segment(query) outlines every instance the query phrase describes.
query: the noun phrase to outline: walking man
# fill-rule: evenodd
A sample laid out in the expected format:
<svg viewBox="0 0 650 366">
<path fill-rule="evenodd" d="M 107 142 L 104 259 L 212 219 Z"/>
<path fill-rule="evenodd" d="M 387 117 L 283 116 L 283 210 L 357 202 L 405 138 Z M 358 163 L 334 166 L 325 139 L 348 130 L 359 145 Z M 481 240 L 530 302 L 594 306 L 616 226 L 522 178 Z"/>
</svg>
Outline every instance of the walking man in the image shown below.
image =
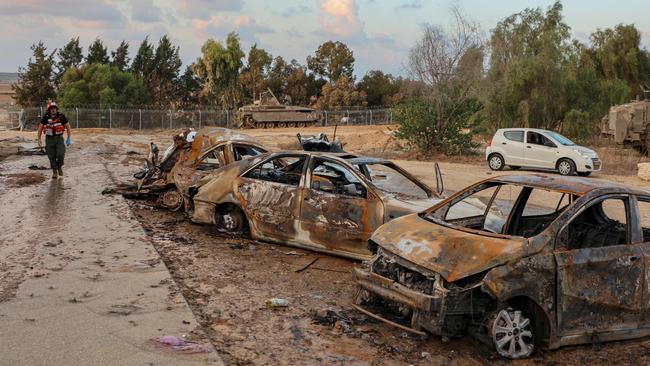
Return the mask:
<svg viewBox="0 0 650 366">
<path fill-rule="evenodd" d="M 46 136 L 46 140 L 45 149 L 49 159 L 51 168 L 53 172 L 52 179 L 63 177 L 62 167 L 64 164 L 65 146 L 70 144 L 71 132 L 70 126 L 66 117 L 63 113 L 59 113 L 56 102 L 48 103 L 47 112 L 43 115 L 38 131 L 38 145 L 42 146 L 41 134 L 44 132 Z M 67 139 L 64 144 L 63 134 L 65 130 L 67 133 Z"/>
</svg>

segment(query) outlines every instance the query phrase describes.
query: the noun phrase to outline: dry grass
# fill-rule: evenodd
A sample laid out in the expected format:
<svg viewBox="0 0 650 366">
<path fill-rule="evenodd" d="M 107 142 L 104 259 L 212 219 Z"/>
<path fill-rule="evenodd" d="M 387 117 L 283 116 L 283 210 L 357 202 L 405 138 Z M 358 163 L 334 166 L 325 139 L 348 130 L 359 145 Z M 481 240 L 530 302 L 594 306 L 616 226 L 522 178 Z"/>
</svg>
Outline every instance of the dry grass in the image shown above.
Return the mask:
<svg viewBox="0 0 650 366">
<path fill-rule="evenodd" d="M 595 147 L 594 149 L 598 154 L 603 163 L 602 173 L 610 175 L 636 175 L 638 170 L 637 164 L 643 162 L 650 162 L 650 158 L 648 156 L 640 154 L 637 150 L 631 149 L 623 149 L 611 146 Z"/>
</svg>

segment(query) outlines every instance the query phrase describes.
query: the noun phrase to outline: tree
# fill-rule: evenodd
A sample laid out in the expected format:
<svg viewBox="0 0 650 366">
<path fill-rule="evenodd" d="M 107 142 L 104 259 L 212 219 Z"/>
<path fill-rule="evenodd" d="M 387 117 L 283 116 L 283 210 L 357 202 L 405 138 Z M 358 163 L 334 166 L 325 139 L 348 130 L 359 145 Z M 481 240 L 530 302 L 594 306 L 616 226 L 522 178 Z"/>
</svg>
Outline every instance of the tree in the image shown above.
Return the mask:
<svg viewBox="0 0 650 366">
<path fill-rule="evenodd" d="M 562 5 L 558 1 L 544 13 L 540 8 L 526 9 L 520 13 L 509 16 L 498 24 L 491 37 L 491 66 L 488 76 L 488 82 L 492 87 L 488 93 L 487 114 L 489 120 L 496 124 L 492 127 L 526 126 L 552 129 L 556 127 L 568 110 L 566 100 L 569 59 L 571 48 L 569 28 L 562 20 Z"/>
<path fill-rule="evenodd" d="M 643 91 L 641 85 L 649 80 L 650 76 L 643 74 L 645 65 L 647 61 L 648 54 L 640 48 L 641 35 L 638 29 L 632 24 L 627 25 L 619 24 L 613 29 L 609 28 L 604 30 L 599 29 L 591 35 L 592 49 L 593 56 L 596 61 L 598 69 L 606 79 L 620 79 L 626 81 L 629 87 L 637 94 L 641 94 Z"/>
<path fill-rule="evenodd" d="M 110 61 L 109 60 L 107 49 L 98 37 L 89 47 L 88 54 L 86 58 L 86 63 L 89 64 L 95 63 L 106 64 Z"/>
<path fill-rule="evenodd" d="M 335 42 L 331 41 L 327 41 L 319 46 L 314 55 L 307 58 L 307 65 L 309 69 L 318 76 L 326 78 L 330 84 L 335 83 L 340 77 L 344 76 L 350 79 L 353 79 L 354 64 L 355 60 L 353 53 L 346 44 L 339 41 Z"/>
<path fill-rule="evenodd" d="M 202 55 L 195 64 L 194 71 L 204 82 L 201 94 L 203 100 L 211 104 L 218 104 L 227 109 L 231 109 L 236 107 L 240 100 L 240 93 L 239 72 L 243 64 L 242 60 L 245 55 L 240 46 L 239 36 L 235 33 L 231 31 L 226 38 L 225 46 L 213 39 L 208 39 L 201 48 Z"/>
<path fill-rule="evenodd" d="M 141 43 L 131 65 L 130 71 L 143 79 L 147 81 L 150 79 L 152 72 L 154 68 L 154 50 L 153 46 L 148 42 L 148 35 Z"/>
<path fill-rule="evenodd" d="M 148 89 L 141 79 L 131 73 L 119 70 L 116 66 L 105 64 L 94 63 L 85 65 L 79 68 L 71 68 L 63 77 L 59 97 L 61 103 L 67 106 L 84 105 L 90 104 L 103 106 L 116 105 L 131 106 L 145 104 L 151 100 Z"/>
<path fill-rule="evenodd" d="M 128 52 L 129 44 L 123 40 L 117 48 L 116 50 L 111 52 L 111 56 L 112 58 L 111 62 L 111 66 L 115 66 L 117 68 L 121 71 L 125 71 L 127 69 L 129 62 Z"/>
<path fill-rule="evenodd" d="M 464 17 L 457 8 L 452 8 L 453 24 L 447 29 L 434 25 L 425 25 L 420 39 L 410 51 L 408 68 L 412 76 L 427 87 L 426 100 L 404 106 L 404 114 L 413 120 L 402 120 L 398 136 L 409 141 L 426 152 L 436 149 L 449 152 L 465 147 L 464 138 L 459 135 L 464 127 L 468 127 L 470 112 L 475 113 L 479 104 L 476 100 L 482 75 L 483 45 L 478 26 Z M 423 119 L 419 117 L 422 110 L 427 110 L 430 116 Z M 427 134 L 426 143 L 420 143 L 420 135 Z"/>
<path fill-rule="evenodd" d="M 390 74 L 386 74 L 379 70 L 372 70 L 367 72 L 357 86 L 360 91 L 364 91 L 367 96 L 368 105 L 373 106 L 383 106 L 392 105 L 394 101 L 393 97 L 398 93 L 399 87 L 394 77 Z"/>
<path fill-rule="evenodd" d="M 356 90 L 355 86 L 352 80 L 345 76 L 340 78 L 333 84 L 327 84 L 323 86 L 322 93 L 315 104 L 316 108 L 321 110 L 334 109 L 338 107 L 353 106 L 363 106 L 367 105 L 365 92 Z"/>
<path fill-rule="evenodd" d="M 326 82 L 321 79 L 316 79 L 314 75 L 307 72 L 307 68 L 294 59 L 288 64 L 282 57 L 278 56 L 274 60 L 267 77 L 266 83 L 273 93 L 290 104 L 297 105 L 308 105 L 314 103 L 323 86 Z"/>
<path fill-rule="evenodd" d="M 174 98 L 174 84 L 177 80 L 182 63 L 179 56 L 179 47 L 175 47 L 166 35 L 160 39 L 153 58 L 153 68 L 149 84 L 152 88 L 155 97 L 154 101 L 160 105 L 168 105 Z"/>
<path fill-rule="evenodd" d="M 198 105 L 200 101 L 201 81 L 195 73 L 193 69 L 195 65 L 190 65 L 186 67 L 185 72 L 181 75 L 177 84 L 176 97 L 181 108 L 186 108 Z"/>
<path fill-rule="evenodd" d="M 54 63 L 52 54 L 48 55 L 47 50 L 43 43 L 39 42 L 40 43 L 32 45 L 33 58 L 30 58 L 26 68 L 19 68 L 19 72 L 18 81 L 12 85 L 12 89 L 15 93 L 14 98 L 19 105 L 26 107 L 36 106 L 44 103 L 47 99 L 56 97 L 53 80 L 53 67 Z"/>
<path fill-rule="evenodd" d="M 248 54 L 247 64 L 241 73 L 240 79 L 243 88 L 249 99 L 254 100 L 264 87 L 266 76 L 271 66 L 273 59 L 269 53 L 263 49 L 259 48 L 254 44 L 251 48 Z"/>
<path fill-rule="evenodd" d="M 83 59 L 83 51 L 79 43 L 79 37 L 73 38 L 61 49 L 57 52 L 58 60 L 56 63 L 56 70 L 54 82 L 56 86 L 58 86 L 61 78 L 65 72 L 69 69 L 73 67 L 78 67 L 82 63 Z"/>
</svg>

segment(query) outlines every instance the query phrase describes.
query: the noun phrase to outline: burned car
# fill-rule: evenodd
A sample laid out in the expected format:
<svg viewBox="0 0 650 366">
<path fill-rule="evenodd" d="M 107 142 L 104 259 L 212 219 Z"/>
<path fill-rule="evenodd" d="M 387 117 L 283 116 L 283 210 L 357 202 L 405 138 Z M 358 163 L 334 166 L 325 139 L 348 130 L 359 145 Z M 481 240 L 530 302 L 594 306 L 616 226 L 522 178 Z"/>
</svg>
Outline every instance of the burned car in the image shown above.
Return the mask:
<svg viewBox="0 0 650 366">
<path fill-rule="evenodd" d="M 446 338 L 470 333 L 487 342 L 503 357 L 515 359 L 529 356 L 537 345 L 553 349 L 567 345 L 626 339 L 650 335 L 650 266 L 650 222 L 643 222 L 639 207 L 650 210 L 650 192 L 600 180 L 546 175 L 496 177 L 480 182 L 457 193 L 425 211 L 396 219 L 380 227 L 368 242 L 375 255 L 365 268 L 356 268 L 353 273 L 358 289 L 353 306 L 366 314 L 420 334 L 426 331 Z"/>
<path fill-rule="evenodd" d="M 383 223 L 400 216 L 425 209 L 440 199 L 441 195 L 390 161 L 353 155 L 316 152 L 278 152 L 247 159 L 220 170 L 205 178 L 200 187 L 192 195 L 194 210 L 191 220 L 197 223 L 212 224 L 221 230 L 233 233 L 250 232 L 251 238 L 294 246 L 356 259 L 368 259 L 370 255 L 366 243 L 372 232 Z"/>
<path fill-rule="evenodd" d="M 177 135 L 173 136 L 173 142 L 165 151 L 162 157 L 158 163 L 158 148 L 151 142 L 149 157 L 146 162 L 145 169 L 134 175 L 137 181 L 137 190 L 123 192 L 124 196 L 130 198 L 147 197 L 155 195 L 163 206 L 171 210 L 175 211 L 181 208 L 187 200 L 188 188 L 198 182 L 200 178 L 219 168 L 226 166 L 245 157 L 266 153 L 268 149 L 251 137 L 229 129 L 212 127 L 199 131 L 185 130 Z"/>
</svg>

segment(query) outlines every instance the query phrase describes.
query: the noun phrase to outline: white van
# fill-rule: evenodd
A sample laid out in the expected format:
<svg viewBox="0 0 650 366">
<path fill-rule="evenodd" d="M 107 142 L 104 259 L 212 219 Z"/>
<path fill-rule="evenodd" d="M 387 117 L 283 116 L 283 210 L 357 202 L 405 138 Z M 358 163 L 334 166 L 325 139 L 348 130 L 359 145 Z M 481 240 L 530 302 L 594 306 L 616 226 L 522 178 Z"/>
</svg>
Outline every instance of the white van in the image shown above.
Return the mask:
<svg viewBox="0 0 650 366">
<path fill-rule="evenodd" d="M 512 169 L 518 169 L 522 167 L 554 170 L 563 175 L 572 175 L 576 173 L 581 176 L 588 176 L 592 172 L 601 170 L 601 161 L 596 152 L 588 148 L 577 145 L 567 138 L 560 134 L 552 131 L 528 128 L 508 128 L 499 129 L 488 143 L 485 154 L 488 165 L 492 170 L 501 170 L 507 165 Z"/>
</svg>

